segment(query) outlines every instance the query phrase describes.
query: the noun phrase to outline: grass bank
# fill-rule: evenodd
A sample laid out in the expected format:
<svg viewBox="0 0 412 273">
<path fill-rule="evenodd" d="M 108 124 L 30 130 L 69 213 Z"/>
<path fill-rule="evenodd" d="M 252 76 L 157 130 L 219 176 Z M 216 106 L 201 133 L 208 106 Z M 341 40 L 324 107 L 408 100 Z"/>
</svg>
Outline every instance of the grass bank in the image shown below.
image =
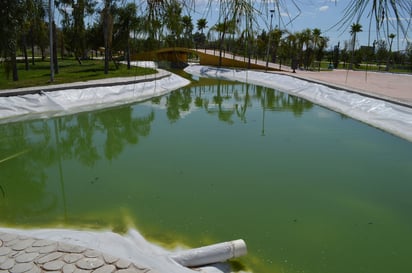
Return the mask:
<svg viewBox="0 0 412 273">
<path fill-rule="evenodd" d="M 59 60 L 59 73 L 55 75 L 53 83 L 50 83 L 50 65 L 48 61 L 36 61 L 34 65 L 30 64 L 28 70 L 25 70 L 25 66 L 24 63 L 18 63 L 18 69 L 19 81 L 13 81 L 11 72 L 7 75 L 4 62 L 0 63 L 0 92 L 4 89 L 11 89 L 36 86 L 45 86 L 53 84 L 57 84 L 84 81 L 116 77 L 142 76 L 156 73 L 156 70 L 150 68 L 132 67 L 128 70 L 126 65 L 120 64 L 117 70 L 114 63 L 110 63 L 108 74 L 104 74 L 104 62 L 101 60 L 82 60 L 80 65 L 76 59 L 65 59 L 63 60 Z"/>
</svg>

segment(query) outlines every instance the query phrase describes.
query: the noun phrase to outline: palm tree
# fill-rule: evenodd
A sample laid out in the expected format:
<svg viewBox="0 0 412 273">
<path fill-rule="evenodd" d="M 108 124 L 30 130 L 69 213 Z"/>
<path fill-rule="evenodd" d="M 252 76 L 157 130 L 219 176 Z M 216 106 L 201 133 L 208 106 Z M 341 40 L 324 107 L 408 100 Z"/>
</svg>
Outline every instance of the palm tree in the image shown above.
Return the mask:
<svg viewBox="0 0 412 273">
<path fill-rule="evenodd" d="M 148 35 L 148 42 L 149 40 L 148 48 L 154 49 L 152 47 L 158 48 L 160 44 L 156 41 L 160 41 L 160 31 L 162 27 L 162 22 L 160 18 L 164 18 L 165 6 L 166 5 L 165 1 L 159 0 L 147 0 L 145 16 L 144 21 L 144 27 L 143 25 L 144 30 Z"/>
<path fill-rule="evenodd" d="M 176 41 L 178 41 L 181 37 L 181 35 L 183 31 L 182 17 L 181 15 L 182 11 L 182 7 L 178 0 L 172 0 L 171 1 L 166 3 L 165 15 L 163 20 L 166 27 L 169 31 L 169 36 L 167 36 L 173 40 L 169 42 L 171 42 L 173 46 L 176 46 Z"/>
<path fill-rule="evenodd" d="M 297 55 L 299 55 L 294 57 L 297 57 L 298 64 L 296 65 L 300 66 L 303 64 L 306 69 L 306 61 L 304 61 L 304 50 L 306 47 L 306 52 L 308 52 L 309 45 L 311 37 L 311 33 L 310 29 L 306 29 L 300 32 L 296 32 L 294 36 L 295 36 L 296 41 L 295 41 L 297 49 Z"/>
<path fill-rule="evenodd" d="M 316 28 L 312 30 L 312 39 L 314 48 L 314 52 L 316 57 L 316 61 L 318 61 L 319 63 L 318 67 L 320 71 L 320 53 L 319 55 L 318 53 L 319 45 L 321 37 L 321 30 L 318 28 Z"/>
<path fill-rule="evenodd" d="M 114 26 L 116 30 L 115 33 L 115 39 L 120 48 L 125 50 L 125 55 L 128 69 L 132 68 L 131 67 L 130 60 L 130 33 L 137 28 L 138 20 L 136 16 L 137 8 L 136 4 L 132 3 L 128 3 L 126 6 L 122 7 L 116 9 Z"/>
<path fill-rule="evenodd" d="M 110 48 L 112 43 L 113 21 L 111 10 L 112 9 L 112 5 L 111 0 L 105 0 L 104 5 L 104 7 L 101 14 L 103 23 L 104 45 L 105 54 L 104 63 L 104 74 L 108 74 L 109 72 L 109 66 L 110 52 L 109 48 Z"/>
<path fill-rule="evenodd" d="M 188 15 L 186 15 L 182 17 L 183 32 L 184 34 L 185 43 L 184 45 L 188 47 L 191 47 L 192 43 L 191 40 L 193 29 L 192 17 Z"/>
<path fill-rule="evenodd" d="M 269 33 L 271 40 L 271 46 L 273 49 L 271 56 L 272 56 L 271 61 L 272 62 L 276 62 L 276 58 L 278 53 L 278 49 L 282 36 L 284 33 L 284 31 L 279 29 L 280 28 L 277 28 L 273 30 Z"/>
<path fill-rule="evenodd" d="M 17 64 L 18 34 L 21 33 L 22 27 L 21 27 L 24 21 L 24 17 L 26 16 L 27 12 L 22 1 L 8 1 L 2 1 L 2 7 L 0 10 L 0 55 L 2 52 L 5 59 L 6 76 L 8 77 L 10 72 L 12 72 L 13 81 L 18 81 L 19 77 L 18 76 Z"/>
<path fill-rule="evenodd" d="M 291 60 L 291 67 L 294 73 L 296 72 L 297 64 L 297 59 L 296 57 L 299 45 L 298 36 L 297 34 L 290 33 L 285 39 L 285 45 L 284 43 L 285 51 L 285 55 L 290 56 Z"/>
<path fill-rule="evenodd" d="M 203 31 L 206 27 L 207 29 L 207 23 L 208 23 L 206 19 L 205 18 L 201 18 L 197 20 L 197 28 L 203 35 Z"/>
<path fill-rule="evenodd" d="M 321 30 L 317 28 L 316 28 L 312 30 L 312 38 L 314 49 L 314 50 L 316 61 L 320 62 L 319 63 L 318 69 L 320 70 L 320 63 L 322 59 L 323 51 L 327 46 L 329 39 L 328 37 L 321 36 Z"/>
<path fill-rule="evenodd" d="M 301 32 L 300 38 L 301 40 L 301 47 L 302 45 L 301 52 L 301 58 L 304 55 L 303 63 L 304 64 L 304 68 L 307 70 L 310 63 L 310 61 L 312 54 L 313 49 L 312 48 L 312 31 L 308 28 Z M 305 54 L 304 54 L 303 53 L 303 46 L 305 49 Z"/>
<path fill-rule="evenodd" d="M 387 60 L 386 69 L 386 71 L 389 71 L 390 64 L 390 60 L 392 52 L 392 48 L 393 40 L 396 36 L 396 35 L 392 33 L 390 34 L 389 34 L 388 38 L 390 39 L 389 46 L 389 52 Z"/>
<path fill-rule="evenodd" d="M 350 69 L 354 68 L 353 67 L 354 59 L 354 54 L 356 43 L 356 37 L 358 32 L 362 32 L 362 25 L 358 23 L 353 23 L 351 26 L 350 33 L 352 37 L 352 49 L 351 62 L 349 68 Z"/>
</svg>

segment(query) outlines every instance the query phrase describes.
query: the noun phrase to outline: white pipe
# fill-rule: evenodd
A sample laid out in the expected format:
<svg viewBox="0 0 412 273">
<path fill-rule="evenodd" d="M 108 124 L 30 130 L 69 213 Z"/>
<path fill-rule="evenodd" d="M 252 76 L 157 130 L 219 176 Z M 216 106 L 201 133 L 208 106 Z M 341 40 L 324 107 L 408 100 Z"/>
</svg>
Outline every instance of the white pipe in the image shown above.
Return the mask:
<svg viewBox="0 0 412 273">
<path fill-rule="evenodd" d="M 183 266 L 190 267 L 202 266 L 204 265 L 227 261 L 227 260 L 245 255 L 247 254 L 247 250 L 245 242 L 241 239 L 238 240 L 230 241 L 207 246 L 193 249 L 191 249 L 172 254 L 170 257 L 175 261 Z"/>
</svg>

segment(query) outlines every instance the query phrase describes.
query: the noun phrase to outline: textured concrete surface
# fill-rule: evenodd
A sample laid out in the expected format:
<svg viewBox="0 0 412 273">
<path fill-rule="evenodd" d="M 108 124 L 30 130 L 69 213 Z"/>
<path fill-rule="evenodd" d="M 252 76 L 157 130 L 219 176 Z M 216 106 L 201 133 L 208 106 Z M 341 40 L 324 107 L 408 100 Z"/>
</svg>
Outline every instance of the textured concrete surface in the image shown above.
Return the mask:
<svg viewBox="0 0 412 273">
<path fill-rule="evenodd" d="M 118 258 L 113 256 L 80 246 L 49 240 L 40 239 L 8 233 L 0 232 L 0 273 L 6 272 L 17 273 L 30 272 L 34 273 L 47 272 L 80 273 L 111 273 L 115 272 L 120 273 L 156 273 L 152 269 L 143 267 L 124 259 Z"/>
</svg>

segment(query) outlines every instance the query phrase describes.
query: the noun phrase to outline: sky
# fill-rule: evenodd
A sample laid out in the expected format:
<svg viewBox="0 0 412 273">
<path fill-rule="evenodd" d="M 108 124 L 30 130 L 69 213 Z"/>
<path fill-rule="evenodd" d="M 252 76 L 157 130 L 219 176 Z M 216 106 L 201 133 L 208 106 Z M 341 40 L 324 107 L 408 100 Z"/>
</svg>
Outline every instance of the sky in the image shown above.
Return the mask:
<svg viewBox="0 0 412 273">
<path fill-rule="evenodd" d="M 263 1 L 272 9 L 275 7 L 273 2 L 278 1 L 284 7 L 279 13 L 276 8 L 273 19 L 273 27 L 280 24 L 282 29 L 286 27 L 291 32 L 300 31 L 306 28 L 320 28 L 323 36 L 329 37 L 329 49 L 340 42 L 343 47 L 344 42 L 350 40 L 350 24 L 355 22 L 349 22 L 345 25 L 340 25 L 333 27 L 339 20 L 343 18 L 346 6 L 356 1 L 350 0 L 297 0 L 293 1 L 289 0 L 273 0 L 271 1 Z M 409 12 L 409 18 L 403 18 L 404 25 L 409 26 L 407 32 L 407 36 L 403 35 L 401 31 L 390 26 L 394 21 L 390 20 L 389 31 L 382 32 L 378 35 L 374 21 L 369 29 L 370 19 L 366 11 L 359 22 L 363 26 L 363 31 L 357 34 L 357 46 L 372 44 L 374 40 L 383 39 L 387 39 L 388 33 L 393 33 L 397 36 L 393 43 L 393 50 L 404 50 L 407 44 L 406 38 L 412 41 L 412 31 L 411 12 Z M 218 1 L 211 1 L 215 3 L 211 8 L 208 0 L 198 0 L 192 9 L 185 9 L 192 16 L 195 26 L 198 18 L 206 18 L 208 21 L 208 26 L 211 27 L 219 20 Z M 263 9 L 259 24 L 259 28 L 269 30 L 270 15 L 267 9 Z M 262 6 L 262 1 L 253 1 L 258 8 Z M 291 18 L 295 18 L 292 22 Z"/>
<path fill-rule="evenodd" d="M 258 21 L 258 30 L 259 34 L 263 30 L 268 31 L 270 27 L 270 9 L 275 9 L 272 25 L 273 27 L 280 25 L 282 29 L 286 29 L 292 32 L 301 31 L 307 28 L 313 29 L 318 28 L 322 31 L 322 35 L 329 38 L 328 48 L 331 49 L 340 42 L 340 48 L 344 46 L 345 42 L 349 42 L 351 38 L 349 31 L 353 20 L 344 25 L 340 24 L 334 27 L 344 16 L 345 10 L 347 6 L 357 1 L 354 0 L 259 0 L 252 1 L 255 5 L 257 10 L 256 14 L 260 13 Z M 408 41 L 412 42 L 412 0 L 403 0 L 406 3 L 410 1 L 410 11 L 405 13 L 408 17 L 402 19 L 403 24 L 407 27 L 406 36 L 399 30 L 389 25 L 394 25 L 395 20 L 388 20 L 389 29 L 384 32 L 377 33 L 375 25 L 375 22 L 370 23 L 370 19 L 368 12 L 371 9 L 369 4 L 368 10 L 360 19 L 359 23 L 362 25 L 363 31 L 357 34 L 357 40 L 356 47 L 363 45 L 372 45 L 374 40 L 388 40 L 387 36 L 391 33 L 396 35 L 393 44 L 392 51 L 405 50 Z M 191 3 L 184 8 L 184 14 L 191 15 L 195 29 L 198 18 L 207 18 L 209 28 L 219 22 L 219 2 L 233 0 L 183 0 L 180 2 Z M 145 9 L 144 7 L 147 0 L 124 0 L 137 4 L 141 11 Z M 280 3 L 281 11 L 275 8 L 275 3 Z M 98 3 L 103 3 L 103 0 L 97 0 Z M 393 19 L 393 14 L 389 17 Z"/>
</svg>

